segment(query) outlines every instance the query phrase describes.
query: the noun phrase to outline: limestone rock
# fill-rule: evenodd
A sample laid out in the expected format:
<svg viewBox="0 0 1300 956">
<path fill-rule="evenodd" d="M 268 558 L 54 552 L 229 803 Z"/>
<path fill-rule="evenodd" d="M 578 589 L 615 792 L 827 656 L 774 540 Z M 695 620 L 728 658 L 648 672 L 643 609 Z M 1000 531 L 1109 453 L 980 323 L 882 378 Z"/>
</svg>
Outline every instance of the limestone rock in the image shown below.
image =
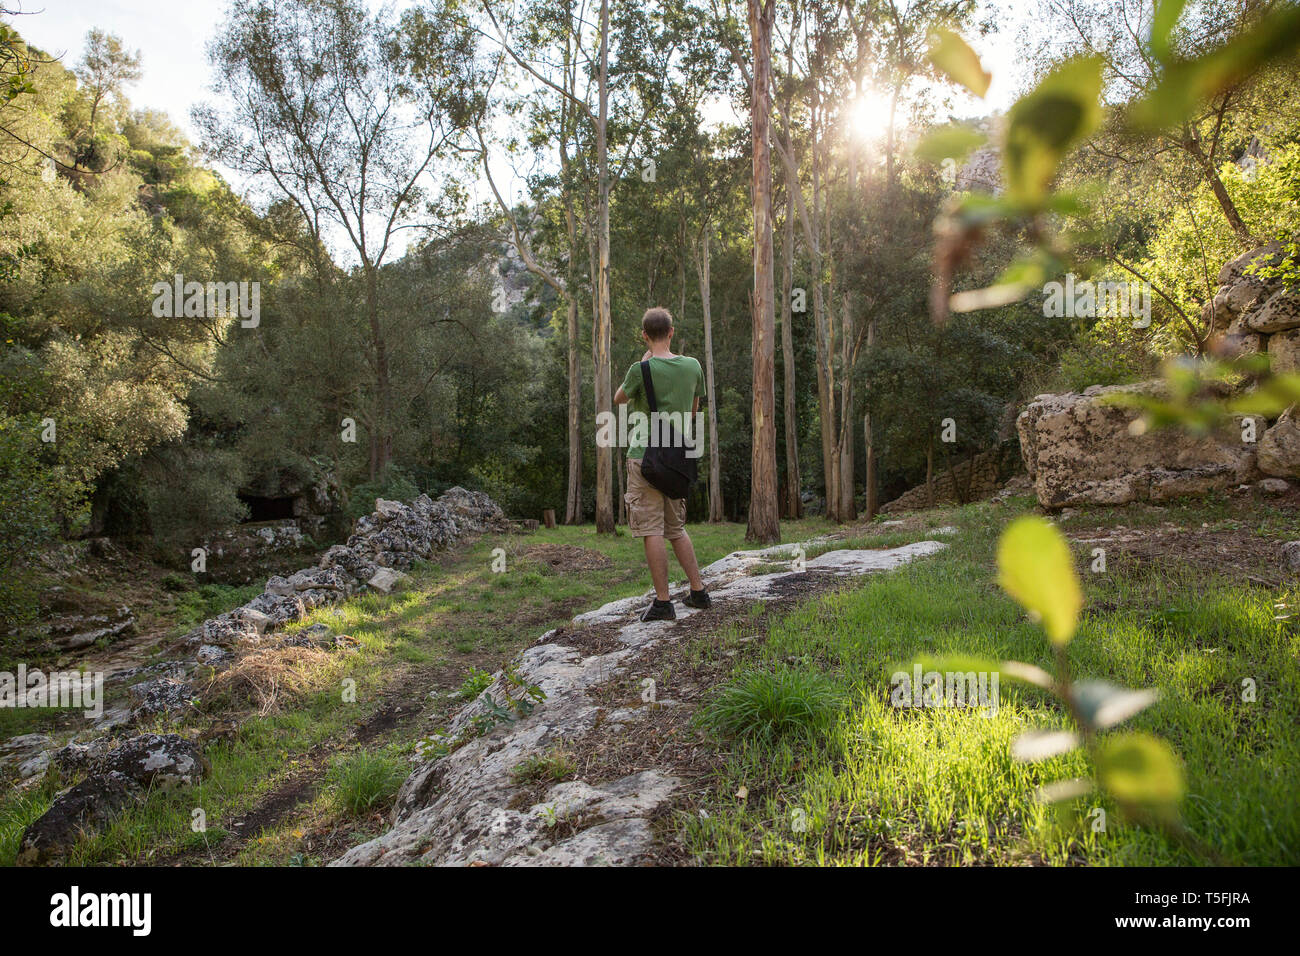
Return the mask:
<svg viewBox="0 0 1300 956">
<path fill-rule="evenodd" d="M 1259 442 L 1258 455 L 1258 467 L 1264 474 L 1280 478 L 1300 478 L 1300 423 L 1296 422 L 1293 408 L 1283 413 L 1276 423 L 1264 432 Z"/>
<path fill-rule="evenodd" d="M 388 568 L 380 568 L 376 573 L 367 583 L 372 588 L 385 594 L 389 594 L 400 588 L 409 576 L 401 572 Z"/>
<path fill-rule="evenodd" d="M 207 772 L 207 763 L 200 749 L 194 743 L 176 734 L 145 734 L 129 739 L 116 748 L 107 752 L 94 763 L 99 774 L 120 774 L 143 787 L 167 790 L 197 784 Z"/>
<path fill-rule="evenodd" d="M 1284 543 L 1282 549 L 1284 559 L 1287 566 L 1291 571 L 1300 571 L 1300 540 L 1296 540 Z"/>
<path fill-rule="evenodd" d="M 10 738 L 0 743 L 0 771 L 11 765 L 17 765 L 20 777 L 30 776 L 23 771 L 33 760 L 47 754 L 53 741 L 49 735 L 38 733 L 31 733 Z"/>
<path fill-rule="evenodd" d="M 201 639 L 203 643 L 219 646 L 231 646 L 242 643 L 255 643 L 261 633 L 256 625 L 233 614 L 206 621 L 202 628 Z M 268 620 L 267 615 L 260 615 Z"/>
<path fill-rule="evenodd" d="M 127 690 L 135 705 L 132 711 L 132 721 L 137 723 L 161 716 L 174 717 L 191 709 L 197 697 L 196 693 L 189 683 L 175 679 L 163 677 L 147 681 L 132 686 Z"/>
<path fill-rule="evenodd" d="M 17 865 L 43 865 L 64 857 L 83 833 L 97 830 L 140 796 L 140 787 L 128 777 L 120 773 L 108 773 L 88 778 L 57 797 L 48 810 L 27 828 L 21 839 L 16 859 Z"/>
<path fill-rule="evenodd" d="M 1133 386 L 1090 387 L 1083 392 L 1036 396 L 1017 420 L 1023 459 L 1040 503 L 1049 509 L 1083 504 L 1122 505 L 1137 501 L 1160 501 L 1253 481 L 1257 476 L 1255 446 L 1242 441 L 1240 423 L 1208 436 L 1195 436 L 1173 428 L 1136 435 L 1129 430 L 1137 412 L 1106 403 L 1105 397 L 1120 390 L 1141 390 L 1152 393 L 1161 386 L 1157 381 Z M 1262 430 L 1263 420 L 1257 420 L 1256 427 Z"/>
<path fill-rule="evenodd" d="M 1259 306 L 1245 314 L 1243 318 L 1248 328 L 1256 332 L 1269 334 L 1294 329 L 1300 327 L 1300 296 L 1286 289 L 1273 294 Z"/>
<path fill-rule="evenodd" d="M 66 776 L 73 776 L 93 771 L 99 761 L 109 749 L 109 744 L 106 738 L 97 738 L 84 743 L 74 741 L 52 752 L 50 763 Z"/>
<path fill-rule="evenodd" d="M 1271 361 L 1271 368 L 1274 373 L 1284 373 L 1300 371 L 1300 327 L 1276 333 L 1268 337 L 1267 351 Z"/>
<path fill-rule="evenodd" d="M 1230 285 L 1243 278 L 1255 278 L 1246 275 L 1247 269 L 1253 266 L 1263 266 L 1279 264 L 1285 252 L 1278 241 L 1271 241 L 1261 246 L 1250 250 L 1225 263 L 1221 269 L 1218 278 L 1219 285 Z"/>
<path fill-rule="evenodd" d="M 60 650 L 78 650 L 100 641 L 110 641 L 133 632 L 136 627 L 135 617 L 128 606 L 120 606 L 100 614 L 70 614 L 57 617 L 50 623 L 50 642 Z"/>
</svg>

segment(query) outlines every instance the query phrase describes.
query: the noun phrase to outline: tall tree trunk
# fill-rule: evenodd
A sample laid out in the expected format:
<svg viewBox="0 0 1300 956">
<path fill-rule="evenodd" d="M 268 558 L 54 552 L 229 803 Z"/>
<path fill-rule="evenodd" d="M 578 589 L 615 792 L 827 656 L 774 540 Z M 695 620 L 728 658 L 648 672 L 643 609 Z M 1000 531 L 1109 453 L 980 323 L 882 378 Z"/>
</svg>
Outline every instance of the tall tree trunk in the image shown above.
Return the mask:
<svg viewBox="0 0 1300 956">
<path fill-rule="evenodd" d="M 609 205 L 610 188 L 607 149 L 608 85 L 608 47 L 609 19 L 608 0 L 601 1 L 599 80 L 599 114 L 596 126 L 596 144 L 598 175 L 598 225 L 597 230 L 598 274 L 596 278 L 598 307 L 593 330 L 593 341 L 595 408 L 598 416 L 607 417 L 612 410 L 611 371 L 612 334 L 611 329 Z M 612 494 L 612 447 L 597 447 L 596 492 L 596 530 L 601 533 L 612 533 L 615 528 Z"/>
<path fill-rule="evenodd" d="M 703 320 L 709 452 L 709 510 L 708 520 L 715 523 L 723 521 L 723 503 L 720 481 L 720 452 L 718 446 L 712 327 L 711 320 L 710 238 L 706 228 L 697 261 Z"/>
<path fill-rule="evenodd" d="M 865 519 L 870 520 L 875 517 L 879 509 L 877 466 L 870 412 L 865 412 L 863 418 L 865 469 Z M 876 330 L 876 320 L 874 316 L 867 321 L 866 346 L 869 353 L 874 345 Z"/>
<path fill-rule="evenodd" d="M 776 543 L 780 538 L 777 485 L 774 382 L 775 292 L 773 269 L 773 231 L 771 217 L 770 112 L 771 71 L 770 42 L 774 0 L 747 0 L 754 61 L 751 103 L 753 163 L 754 261 L 754 287 L 752 297 L 752 352 L 753 372 L 751 493 L 746 538 L 757 543 Z"/>
<path fill-rule="evenodd" d="M 792 169 L 787 164 L 786 175 L 787 182 L 783 242 L 781 350 L 783 367 L 783 413 L 786 454 L 786 501 L 785 514 L 788 519 L 799 519 L 802 515 L 801 484 L 798 450 L 798 436 L 792 327 L 793 319 L 792 301 L 794 238 L 794 203 L 792 189 L 798 188 L 797 182 L 792 182 Z"/>
<path fill-rule="evenodd" d="M 580 407 L 582 370 L 580 362 L 578 308 L 576 295 L 571 294 L 567 303 L 566 329 L 567 333 L 568 405 L 568 469 L 565 514 L 565 523 L 569 525 L 580 524 L 582 519 L 581 494 L 582 466 L 581 417 Z M 574 272 L 571 264 L 569 272 L 570 288 L 573 288 Z M 571 260 L 573 248 L 571 244 Z"/>
<path fill-rule="evenodd" d="M 839 456 L 839 520 L 851 521 L 856 519 L 856 507 L 854 491 L 854 459 L 852 404 L 853 404 L 852 371 L 853 320 L 851 312 L 851 297 L 847 289 L 842 294 L 841 390 L 840 413 L 840 427 L 838 436 Z"/>
<path fill-rule="evenodd" d="M 366 288 L 366 308 L 370 331 L 374 363 L 376 394 L 375 424 L 371 431 L 370 479 L 374 481 L 380 477 L 391 460 L 392 450 L 391 385 L 386 341 L 379 318 L 377 270 L 367 262 L 364 267 Z"/>
<path fill-rule="evenodd" d="M 839 460 L 840 520 L 851 521 L 856 519 L 856 507 L 854 489 L 853 398 L 853 375 L 855 335 L 852 308 L 852 296 L 846 279 L 841 296 L 841 387 L 839 443 Z M 856 198 L 857 171 L 856 154 L 851 152 L 848 157 L 848 193 L 851 200 Z"/>
<path fill-rule="evenodd" d="M 820 105 L 815 85 L 811 95 L 811 119 L 813 200 L 810 218 L 811 235 L 807 237 L 812 250 L 813 282 L 820 427 L 825 498 L 825 518 L 837 522 L 839 513 L 839 469 L 836 445 L 836 400 L 832 362 L 833 348 L 828 310 L 830 306 L 824 279 L 825 260 L 822 251 L 824 212 L 822 208 L 821 159 L 818 137 Z"/>
<path fill-rule="evenodd" d="M 579 315 L 577 293 L 578 224 L 574 204 L 568 144 L 574 125 L 574 112 L 568 101 L 577 97 L 573 89 L 576 85 L 569 42 L 566 36 L 564 58 L 564 80 L 567 98 L 561 101 L 561 132 L 559 145 L 568 253 L 566 284 L 566 321 L 568 396 L 567 418 L 568 440 L 568 461 L 565 514 L 565 525 L 576 525 L 582 522 L 582 474 L 581 393 L 582 371 L 579 344 Z M 572 32 L 572 10 L 566 3 L 565 13 L 568 30 Z"/>
</svg>

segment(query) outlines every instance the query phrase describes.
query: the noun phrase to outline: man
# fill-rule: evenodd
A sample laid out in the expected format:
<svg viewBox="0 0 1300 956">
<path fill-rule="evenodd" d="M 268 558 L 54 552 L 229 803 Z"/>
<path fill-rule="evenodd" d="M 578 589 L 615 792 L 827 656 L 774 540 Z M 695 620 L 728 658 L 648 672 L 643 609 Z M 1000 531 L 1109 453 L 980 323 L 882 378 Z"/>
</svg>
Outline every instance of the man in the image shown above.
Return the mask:
<svg viewBox="0 0 1300 956">
<path fill-rule="evenodd" d="M 669 499 L 646 481 L 641 472 L 641 460 L 645 453 L 644 443 L 627 449 L 627 489 L 625 497 L 632 535 L 642 538 L 656 596 L 641 616 L 642 621 L 674 620 L 677 615 L 669 598 L 666 540 L 672 544 L 676 558 L 689 579 L 690 593 L 682 604 L 702 610 L 712 605 L 701 579 L 693 545 L 685 529 L 686 499 Z M 658 413 L 679 413 L 693 421 L 704 392 L 704 374 L 697 359 L 673 354 L 670 347 L 674 332 L 672 315 L 665 308 L 657 307 L 646 310 L 642 320 L 643 338 L 648 347 L 641 360 L 649 362 Z M 630 412 L 644 414 L 648 422 L 650 413 L 640 362 L 633 363 L 614 397 L 615 404 L 630 404 Z"/>
</svg>

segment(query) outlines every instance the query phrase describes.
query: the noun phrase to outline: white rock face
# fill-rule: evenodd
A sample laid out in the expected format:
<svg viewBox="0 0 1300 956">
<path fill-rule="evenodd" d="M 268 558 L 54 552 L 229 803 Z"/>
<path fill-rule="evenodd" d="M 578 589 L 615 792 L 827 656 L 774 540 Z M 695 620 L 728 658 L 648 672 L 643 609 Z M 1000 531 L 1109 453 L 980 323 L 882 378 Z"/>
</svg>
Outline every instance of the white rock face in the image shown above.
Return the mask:
<svg viewBox="0 0 1300 956">
<path fill-rule="evenodd" d="M 680 639 L 675 620 L 643 623 L 638 617 L 652 593 L 614 602 L 573 618 L 574 629 L 548 632 L 519 655 L 511 669 L 513 682 L 500 672 L 484 694 L 492 699 L 492 709 L 480 698 L 459 710 L 442 740 L 452 751 L 422 763 L 403 785 L 393 811 L 392 830 L 350 850 L 331 865 L 350 866 L 423 864 L 453 866 L 480 863 L 511 866 L 631 865 L 647 859 L 653 847 L 652 815 L 678 792 L 682 782 L 665 770 L 651 769 L 605 782 L 569 781 L 552 786 L 541 800 L 523 807 L 518 799 L 524 789 L 511 772 L 524 761 L 588 731 L 603 717 L 602 733 L 616 734 L 646 712 L 626 707 L 607 712 L 592 696 L 592 688 L 623 675 L 633 658 L 662 641 Z M 928 540 L 889 550 L 834 550 L 802 561 L 814 542 L 732 553 L 701 570 L 714 604 L 708 612 L 677 606 L 678 620 L 696 613 L 724 615 L 738 606 L 771 597 L 810 575 L 854 575 L 890 570 L 947 547 L 943 542 Z M 618 648 L 591 655 L 563 641 L 587 627 L 611 628 Z M 546 696 L 532 711 L 505 722 L 492 715 L 522 696 L 518 685 L 536 685 Z M 781 570 L 749 576 L 750 569 L 775 563 Z"/>
</svg>

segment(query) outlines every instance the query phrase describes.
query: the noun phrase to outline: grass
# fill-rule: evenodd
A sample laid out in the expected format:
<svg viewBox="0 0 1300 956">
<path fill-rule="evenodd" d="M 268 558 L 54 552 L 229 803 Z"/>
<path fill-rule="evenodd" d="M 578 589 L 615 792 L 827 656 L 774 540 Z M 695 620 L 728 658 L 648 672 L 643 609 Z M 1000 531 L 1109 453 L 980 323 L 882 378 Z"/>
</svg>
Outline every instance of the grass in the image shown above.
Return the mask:
<svg viewBox="0 0 1300 956">
<path fill-rule="evenodd" d="M 741 672 L 715 694 L 699 713 L 699 723 L 720 736 L 770 742 L 786 736 L 799 735 L 808 738 L 825 731 L 833 721 L 841 705 L 840 694 L 833 680 L 819 670 L 778 667 L 772 670 L 758 669 Z"/>
<path fill-rule="evenodd" d="M 349 814 L 363 814 L 375 807 L 391 803 L 409 772 L 409 765 L 392 754 L 381 752 L 376 753 L 358 752 L 339 758 L 331 767 L 328 779 L 335 792 L 335 798 Z"/>
<path fill-rule="evenodd" d="M 752 659 L 737 664 L 737 675 L 786 662 L 830 676 L 850 703 L 817 741 L 752 736 L 732 745 L 714 800 L 682 822 L 682 835 L 697 862 L 725 864 L 1033 863 L 1123 865 L 1197 864 L 1211 862 L 1170 838 L 1120 821 L 1114 807 L 1094 797 L 1066 807 L 1067 830 L 1056 825 L 1033 796 L 1038 786 L 1089 771 L 1079 752 L 1034 764 L 1015 763 L 1008 754 L 1011 739 L 1027 728 L 1064 726 L 1066 718 L 1043 693 L 1003 682 L 996 714 L 954 709 L 896 709 L 890 705 L 890 675 L 922 655 L 968 654 L 1052 666 L 1043 635 L 996 586 L 993 556 L 997 535 L 1018 509 L 975 504 L 951 519 L 963 529 L 948 551 L 808 604 L 772 624 L 767 641 Z M 1125 726 L 1162 736 L 1183 756 L 1188 789 L 1182 812 L 1189 828 L 1230 862 L 1249 864 L 1294 864 L 1300 860 L 1300 737 L 1294 731 L 1300 708 L 1300 640 L 1292 621 L 1275 620 L 1274 602 L 1293 603 L 1290 596 L 1175 566 L 1130 566 L 1112 556 L 1106 574 L 1088 574 L 1088 553 L 1080 546 L 1075 553 L 1091 608 L 1069 650 L 1075 676 L 1162 690 L 1162 700 Z M 1231 519 L 1184 507 L 1177 520 L 1185 526 Z M 1260 689 L 1254 704 L 1241 699 L 1247 677 Z M 1107 813 L 1105 831 L 1092 830 L 1098 807 Z M 1282 532 L 1296 538 L 1295 521 Z"/>
<path fill-rule="evenodd" d="M 77 846 L 68 862 L 85 865 L 136 865 L 187 853 L 189 864 L 225 858 L 235 822 L 305 771 L 315 773 L 314 753 L 352 753 L 351 734 L 399 695 L 419 698 L 423 710 L 408 722 L 364 743 L 364 752 L 389 754 L 371 765 L 358 756 L 339 770 L 332 762 L 318 769 L 323 783 L 318 794 L 243 841 L 233 861 L 247 865 L 321 862 L 307 847 L 315 833 L 347 833 L 350 843 L 368 839 L 382 825 L 351 809 L 366 801 L 368 780 L 385 778 L 378 770 L 414 748 L 405 744 L 438 729 L 460 693 L 480 694 L 485 680 L 520 649 L 580 611 L 615 599 L 644 593 L 650 586 L 640 541 L 626 534 L 597 535 L 592 527 L 561 527 L 526 536 L 486 536 L 468 547 L 414 567 L 407 590 L 393 595 L 365 594 L 333 608 L 320 608 L 286 632 L 322 623 L 359 641 L 353 652 L 256 653 L 210 688 L 205 707 L 216 718 L 227 709 L 250 709 L 231 738 L 206 744 L 212 773 L 194 790 L 156 794 Z M 0 797 L 0 865 L 12 865 L 22 830 L 48 807 L 56 791 L 46 787 L 20 794 L 12 791 Z M 170 624 L 181 627 L 238 604 L 258 590 L 206 586 L 182 592 L 166 610 Z M 692 526 L 691 531 L 702 565 L 745 546 L 743 524 Z M 46 710 L 0 710 L 0 726 L 15 733 L 56 729 L 55 716 Z M 550 566 L 541 550 L 583 548 L 610 559 L 576 572 Z M 831 530 L 827 522 L 810 519 L 784 526 L 786 541 L 802 541 Z M 498 575 L 491 570 L 497 547 L 506 550 L 506 571 Z M 564 768 L 559 758 L 533 772 L 552 776 Z M 194 831 L 194 811 L 203 810 L 207 830 Z M 202 716 L 188 733 L 203 728 Z"/>
<path fill-rule="evenodd" d="M 727 648 L 736 664 L 699 717 L 725 755 L 725 768 L 700 814 L 681 818 L 679 832 L 696 862 L 711 864 L 1049 863 L 1136 864 L 1203 863 L 1187 847 L 1118 819 L 1112 806 L 1085 801 L 1068 807 L 1076 824 L 1107 810 L 1107 829 L 1058 831 L 1032 794 L 1044 783 L 1089 771 L 1078 753 L 1031 765 L 1010 760 L 1009 742 L 1026 728 L 1061 726 L 1066 718 L 1044 694 L 1003 682 L 997 713 L 890 707 L 890 675 L 922 655 L 967 654 L 1052 664 L 1042 633 L 995 585 L 992 556 L 998 532 L 1026 503 L 929 511 L 906 530 L 889 527 L 809 548 L 807 558 L 838 547 L 894 547 L 949 523 L 963 529 L 940 555 L 819 597 L 784 615 L 762 616 L 762 640 L 739 642 L 755 626 L 742 617 L 691 644 L 701 656 Z M 252 709 L 230 736 L 205 745 L 213 772 L 194 790 L 156 794 L 77 846 L 69 863 L 128 865 L 164 860 L 312 866 L 377 833 L 416 742 L 444 727 L 446 718 L 518 650 L 578 612 L 649 589 L 639 540 L 626 535 L 598 536 L 591 527 L 561 527 L 526 536 L 492 536 L 414 569 L 406 592 L 365 596 L 315 612 L 291 630 L 321 622 L 359 642 L 353 652 L 331 652 L 286 672 L 283 661 L 266 661 L 207 701 L 212 717 L 235 705 Z M 1131 566 L 1112 552 L 1106 574 L 1088 574 L 1088 550 L 1075 549 L 1090 608 L 1070 650 L 1075 676 L 1162 689 L 1163 698 L 1130 725 L 1161 736 L 1181 753 L 1189 784 L 1183 811 L 1190 829 L 1234 863 L 1294 863 L 1300 860 L 1300 743 L 1293 729 L 1300 710 L 1300 638 L 1287 615 L 1300 596 L 1175 566 Z M 1291 514 L 1208 499 L 1203 505 L 1076 513 L 1061 521 L 1066 530 L 1118 524 L 1250 531 L 1271 538 L 1300 537 Z M 0 865 L 12 863 L 21 831 L 48 807 L 57 785 L 52 781 L 34 790 L 0 796 Z M 575 756 L 559 749 L 529 758 L 514 769 L 519 781 L 546 785 L 572 776 Z M 745 546 L 740 524 L 690 527 L 702 565 Z M 304 778 L 312 783 L 300 800 L 250 834 L 232 824 Z M 396 701 L 417 711 L 363 739 L 357 732 Z M 782 524 L 784 542 L 805 541 L 832 529 L 816 519 Z M 23 730 L 48 729 L 49 712 L 16 710 Z M 1242 700 L 1242 681 L 1250 678 L 1259 691 L 1254 704 Z M 497 547 L 505 550 L 506 573 L 491 571 Z M 575 571 L 562 562 L 602 555 Z M 236 595 L 211 594 L 218 607 Z M 207 829 L 192 827 L 201 808 Z"/>
<path fill-rule="evenodd" d="M 560 782 L 576 772 L 577 764 L 572 754 L 560 747 L 555 747 L 547 752 L 530 756 L 512 768 L 512 779 L 517 783 Z"/>
</svg>

